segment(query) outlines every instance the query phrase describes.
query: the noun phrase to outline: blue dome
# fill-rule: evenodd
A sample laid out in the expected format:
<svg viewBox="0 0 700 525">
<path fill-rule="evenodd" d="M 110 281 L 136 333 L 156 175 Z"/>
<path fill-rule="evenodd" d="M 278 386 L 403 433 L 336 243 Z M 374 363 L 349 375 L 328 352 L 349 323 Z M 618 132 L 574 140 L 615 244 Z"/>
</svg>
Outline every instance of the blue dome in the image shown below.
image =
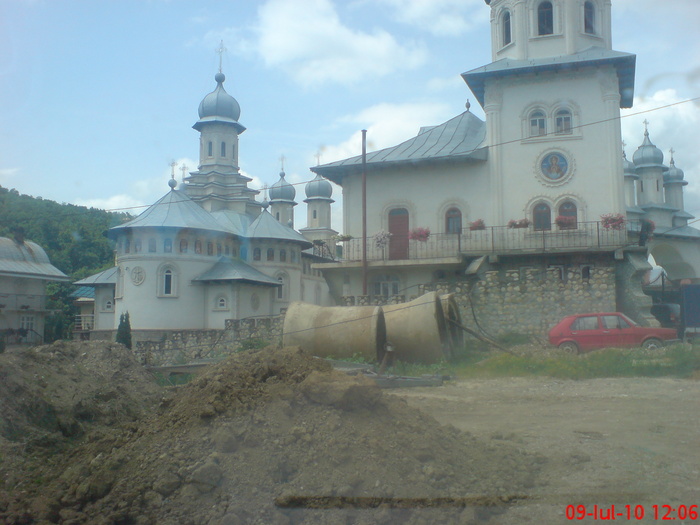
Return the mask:
<svg viewBox="0 0 700 525">
<path fill-rule="evenodd" d="M 293 201 L 297 192 L 292 185 L 285 180 L 285 171 L 280 171 L 280 179 L 276 183 L 272 185 L 269 191 L 270 201 Z"/>
<path fill-rule="evenodd" d="M 199 118 L 202 119 L 208 117 L 221 117 L 237 121 L 240 116 L 240 107 L 236 99 L 227 93 L 222 85 L 225 80 L 225 76 L 222 72 L 215 75 L 217 86 L 215 90 L 204 97 L 199 106 Z"/>
<path fill-rule="evenodd" d="M 664 182 L 677 182 L 684 181 L 684 174 L 683 170 L 675 166 L 675 160 L 671 159 L 669 168 L 664 174 Z"/>
<path fill-rule="evenodd" d="M 644 140 L 642 144 L 633 155 L 633 160 L 635 167 L 663 167 L 663 153 L 650 141 L 648 132 L 646 129 L 644 135 Z"/>
<path fill-rule="evenodd" d="M 305 191 L 307 198 L 323 198 L 327 199 L 331 198 L 332 192 L 332 185 L 319 174 L 313 179 L 313 180 L 306 184 Z"/>
</svg>

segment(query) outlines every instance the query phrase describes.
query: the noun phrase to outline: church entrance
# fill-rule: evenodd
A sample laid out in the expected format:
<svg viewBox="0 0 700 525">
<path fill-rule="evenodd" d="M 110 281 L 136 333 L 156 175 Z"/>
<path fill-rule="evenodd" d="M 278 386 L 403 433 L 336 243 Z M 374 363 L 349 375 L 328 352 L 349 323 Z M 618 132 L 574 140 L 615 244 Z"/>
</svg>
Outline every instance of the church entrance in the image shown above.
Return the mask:
<svg viewBox="0 0 700 525">
<path fill-rule="evenodd" d="M 408 245 L 409 215 L 407 210 L 403 208 L 390 210 L 388 218 L 389 232 L 391 236 L 389 240 L 389 260 L 397 260 L 408 259 Z"/>
</svg>

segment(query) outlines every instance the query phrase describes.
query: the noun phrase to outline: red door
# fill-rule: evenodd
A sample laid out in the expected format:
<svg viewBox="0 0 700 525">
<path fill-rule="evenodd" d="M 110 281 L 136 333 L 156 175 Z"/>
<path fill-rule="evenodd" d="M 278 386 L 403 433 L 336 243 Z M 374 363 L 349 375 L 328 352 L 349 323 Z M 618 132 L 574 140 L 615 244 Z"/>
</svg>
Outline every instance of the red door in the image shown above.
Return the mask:
<svg viewBox="0 0 700 525">
<path fill-rule="evenodd" d="M 390 237 L 389 244 L 389 260 L 397 260 L 408 259 L 408 241 L 409 219 L 408 211 L 403 208 L 390 210 L 388 220 Z"/>
</svg>

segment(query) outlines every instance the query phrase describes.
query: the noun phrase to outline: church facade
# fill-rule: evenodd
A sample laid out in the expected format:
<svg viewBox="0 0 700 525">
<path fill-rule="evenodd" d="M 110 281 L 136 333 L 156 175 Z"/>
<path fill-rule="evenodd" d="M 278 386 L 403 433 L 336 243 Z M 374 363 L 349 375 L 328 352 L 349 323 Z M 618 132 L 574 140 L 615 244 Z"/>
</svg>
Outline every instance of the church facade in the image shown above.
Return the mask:
<svg viewBox="0 0 700 525">
<path fill-rule="evenodd" d="M 343 187 L 345 233 L 353 238 L 344 243 L 344 262 L 319 264 L 338 303 L 360 304 L 407 299 L 430 287 L 462 293 L 465 319 L 479 311 L 492 322 L 493 332 L 522 331 L 544 332 L 562 316 L 583 311 L 625 311 L 640 323 L 654 322 L 649 310 L 652 301 L 641 289 L 649 249 L 666 266 L 672 279 L 697 279 L 700 270 L 699 231 L 686 225 L 691 216 L 683 208 L 683 174 L 677 167 L 663 165 L 663 154 L 652 143 L 646 130 L 631 163 L 623 155 L 619 109 L 633 106 L 636 55 L 612 50 L 610 0 L 490 0 L 492 62 L 461 75 L 485 113 L 485 122 L 467 110 L 440 125 L 422 127 L 416 136 L 396 146 L 368 153 L 364 160 L 359 156 L 310 168 Z M 362 232 L 363 168 L 366 187 L 367 229 L 366 266 L 362 261 Z"/>
<path fill-rule="evenodd" d="M 304 301 L 320 305 L 331 304 L 327 285 L 320 272 L 311 268 L 314 262 L 325 260 L 310 239 L 293 229 L 293 210 L 297 190 L 285 180 L 284 172 L 270 190 L 270 200 L 256 201 L 259 192 L 248 187 L 250 179 L 241 174 L 238 162 L 239 136 L 246 128 L 239 122 L 240 108 L 237 101 L 224 88 L 225 76 L 220 72 L 215 76 L 216 88 L 203 99 L 199 107 L 199 119 L 193 126 L 200 134 L 200 154 L 198 170 L 190 173 L 179 185 L 174 177 L 169 181 L 170 191 L 136 218 L 106 232 L 116 245 L 116 266 L 74 284 L 95 288 L 94 323 L 90 337 L 108 336 L 117 328 L 121 314 L 129 311 L 131 327 L 147 340 L 149 330 L 161 333 L 179 330 L 224 330 L 226 320 L 275 316 L 285 309 L 290 301 Z M 321 215 L 316 228 L 330 233 L 331 184 L 317 179 L 305 186 L 307 201 L 315 203 L 314 216 Z"/>
</svg>

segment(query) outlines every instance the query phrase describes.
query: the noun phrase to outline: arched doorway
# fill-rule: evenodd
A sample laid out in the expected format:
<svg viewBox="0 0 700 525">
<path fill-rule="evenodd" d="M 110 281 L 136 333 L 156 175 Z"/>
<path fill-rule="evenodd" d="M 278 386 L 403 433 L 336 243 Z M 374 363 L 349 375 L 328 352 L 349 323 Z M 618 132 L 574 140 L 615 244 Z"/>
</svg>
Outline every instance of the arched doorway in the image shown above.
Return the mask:
<svg viewBox="0 0 700 525">
<path fill-rule="evenodd" d="M 391 235 L 389 242 L 389 260 L 395 260 L 408 259 L 408 248 L 409 216 L 408 211 L 404 208 L 398 208 L 390 211 L 388 217 L 389 232 Z"/>
</svg>

